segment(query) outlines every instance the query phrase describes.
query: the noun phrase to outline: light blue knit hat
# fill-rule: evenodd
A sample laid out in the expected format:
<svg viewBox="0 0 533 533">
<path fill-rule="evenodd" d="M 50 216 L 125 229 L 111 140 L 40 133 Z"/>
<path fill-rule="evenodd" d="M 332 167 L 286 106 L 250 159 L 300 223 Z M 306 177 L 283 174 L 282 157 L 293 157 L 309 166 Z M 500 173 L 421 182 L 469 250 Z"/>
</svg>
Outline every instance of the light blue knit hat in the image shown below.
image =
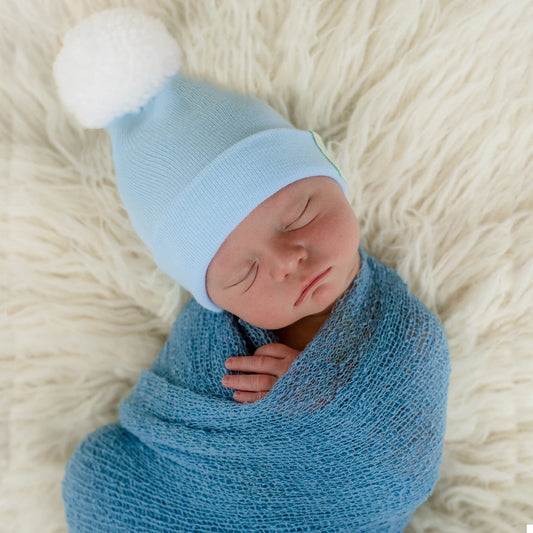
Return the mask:
<svg viewBox="0 0 533 533">
<path fill-rule="evenodd" d="M 267 198 L 292 182 L 312 176 L 327 176 L 336 180 L 346 194 L 346 184 L 340 172 L 328 156 L 317 133 L 296 129 L 271 107 L 254 97 L 237 93 L 181 73 L 181 50 L 160 21 L 131 8 L 109 9 L 93 15 L 68 32 L 54 66 L 54 75 L 62 101 L 85 127 L 107 128 L 110 134 L 118 189 L 134 228 L 151 251 L 158 266 L 192 294 L 203 307 L 218 312 L 222 311 L 208 296 L 205 285 L 206 271 L 213 257 L 226 238 L 249 213 Z"/>
</svg>

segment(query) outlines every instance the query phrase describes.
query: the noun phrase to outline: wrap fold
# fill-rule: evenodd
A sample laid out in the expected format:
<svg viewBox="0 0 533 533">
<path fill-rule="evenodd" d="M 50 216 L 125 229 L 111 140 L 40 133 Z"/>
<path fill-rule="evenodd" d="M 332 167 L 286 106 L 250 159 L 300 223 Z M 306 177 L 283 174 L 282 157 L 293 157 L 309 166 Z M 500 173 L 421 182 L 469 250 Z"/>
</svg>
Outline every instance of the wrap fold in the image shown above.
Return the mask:
<svg viewBox="0 0 533 533">
<path fill-rule="evenodd" d="M 70 459 L 62 489 L 70 531 L 149 532 L 155 531 L 218 532 L 402 532 L 415 509 L 430 495 L 438 478 L 446 421 L 446 406 L 450 365 L 446 335 L 438 319 L 413 295 L 395 271 L 368 255 L 360 246 L 361 269 L 351 286 L 336 304 L 329 319 L 264 399 L 251 404 L 239 404 L 232 399 L 232 391 L 220 385 L 227 357 L 251 355 L 261 345 L 279 341 L 273 332 L 250 325 L 230 313 L 212 313 L 191 299 L 174 323 L 170 336 L 151 369 L 142 373 L 130 396 L 121 403 L 119 422 L 101 428 L 87 437 Z"/>
</svg>

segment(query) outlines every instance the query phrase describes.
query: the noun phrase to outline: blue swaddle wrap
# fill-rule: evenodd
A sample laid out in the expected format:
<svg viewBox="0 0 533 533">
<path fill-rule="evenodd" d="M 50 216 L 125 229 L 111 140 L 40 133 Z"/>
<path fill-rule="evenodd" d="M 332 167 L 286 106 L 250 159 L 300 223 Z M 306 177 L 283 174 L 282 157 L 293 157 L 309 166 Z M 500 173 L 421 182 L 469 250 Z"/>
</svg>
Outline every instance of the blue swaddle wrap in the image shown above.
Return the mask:
<svg viewBox="0 0 533 533">
<path fill-rule="evenodd" d="M 212 313 L 192 299 L 181 312 L 163 349 L 150 371 L 144 371 L 129 397 L 120 406 L 120 420 L 89 435 L 77 449 L 68 464 L 62 492 L 70 531 L 76 532 L 329 532 L 402 532 L 415 509 L 430 495 L 439 475 L 446 420 L 446 405 L 450 364 L 446 336 L 439 321 L 408 289 L 396 272 L 367 254 L 360 246 L 361 270 L 322 328 L 264 399 L 251 404 L 239 404 L 232 399 L 232 391 L 221 385 L 226 357 L 252 354 L 259 346 L 278 341 L 273 332 L 250 325 L 229 313 Z"/>
</svg>

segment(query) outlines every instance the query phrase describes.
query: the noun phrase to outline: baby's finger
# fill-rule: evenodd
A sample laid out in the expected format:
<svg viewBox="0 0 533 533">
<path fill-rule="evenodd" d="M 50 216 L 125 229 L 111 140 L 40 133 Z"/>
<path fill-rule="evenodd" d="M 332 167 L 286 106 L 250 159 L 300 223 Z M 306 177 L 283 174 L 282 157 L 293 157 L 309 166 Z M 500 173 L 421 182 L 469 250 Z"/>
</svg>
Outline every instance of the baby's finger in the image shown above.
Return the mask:
<svg viewBox="0 0 533 533">
<path fill-rule="evenodd" d="M 258 347 L 254 353 L 255 356 L 264 355 L 277 358 L 283 358 L 290 357 L 295 358 L 300 352 L 284 344 L 280 343 L 271 343 Z"/>
<path fill-rule="evenodd" d="M 279 377 L 287 370 L 288 366 L 284 360 L 266 355 L 255 355 L 251 356 L 245 356 L 231 357 L 226 360 L 225 365 L 228 370 L 243 372 L 262 374 L 270 374 Z"/>
<path fill-rule="evenodd" d="M 276 376 L 265 374 L 249 374 L 245 375 L 227 375 L 223 377 L 222 382 L 223 386 L 232 389 L 236 389 L 241 391 L 254 392 L 262 392 L 269 391 L 277 380 Z"/>
<path fill-rule="evenodd" d="M 252 392 L 236 391 L 233 396 L 236 401 L 240 403 L 252 403 L 265 397 L 268 393 L 268 391 L 256 392 Z"/>
</svg>

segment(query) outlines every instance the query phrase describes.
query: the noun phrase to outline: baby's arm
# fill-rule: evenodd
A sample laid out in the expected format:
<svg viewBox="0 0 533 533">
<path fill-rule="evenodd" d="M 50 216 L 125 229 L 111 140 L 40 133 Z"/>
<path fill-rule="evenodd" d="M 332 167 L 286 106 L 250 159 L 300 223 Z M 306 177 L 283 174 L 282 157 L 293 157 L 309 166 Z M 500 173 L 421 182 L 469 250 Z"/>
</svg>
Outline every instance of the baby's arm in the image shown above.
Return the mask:
<svg viewBox="0 0 533 533">
<path fill-rule="evenodd" d="M 271 343 L 258 348 L 252 356 L 245 356 L 231 357 L 227 359 L 225 365 L 228 370 L 248 373 L 243 375 L 225 375 L 221 383 L 226 387 L 232 389 L 237 389 L 233 396 L 239 403 L 247 402 L 251 403 L 263 398 L 272 388 L 275 382 L 287 371 L 294 360 L 299 356 L 300 352 L 284 344 L 278 343 Z"/>
</svg>

